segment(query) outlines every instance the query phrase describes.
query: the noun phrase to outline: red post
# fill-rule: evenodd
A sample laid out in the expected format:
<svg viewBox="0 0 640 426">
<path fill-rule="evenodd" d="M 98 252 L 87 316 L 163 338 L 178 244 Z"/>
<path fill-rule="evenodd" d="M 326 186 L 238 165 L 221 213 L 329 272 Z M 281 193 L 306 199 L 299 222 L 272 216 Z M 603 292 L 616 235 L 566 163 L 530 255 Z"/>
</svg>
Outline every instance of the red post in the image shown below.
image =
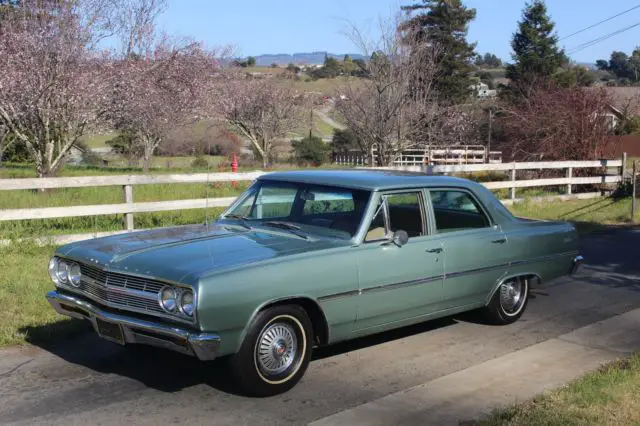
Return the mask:
<svg viewBox="0 0 640 426">
<path fill-rule="evenodd" d="M 233 173 L 237 172 L 238 168 L 238 162 L 237 157 L 235 153 L 233 153 L 233 158 L 231 164 L 231 168 Z M 232 186 L 235 187 L 236 187 L 237 183 L 236 181 L 232 181 Z"/>
</svg>

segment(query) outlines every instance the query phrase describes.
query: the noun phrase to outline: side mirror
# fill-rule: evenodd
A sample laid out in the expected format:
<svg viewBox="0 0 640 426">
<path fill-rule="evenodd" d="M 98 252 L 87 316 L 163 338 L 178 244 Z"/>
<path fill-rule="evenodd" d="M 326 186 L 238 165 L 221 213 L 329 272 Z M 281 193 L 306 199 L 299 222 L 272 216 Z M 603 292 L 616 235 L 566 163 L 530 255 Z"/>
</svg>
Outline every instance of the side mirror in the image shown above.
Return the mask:
<svg viewBox="0 0 640 426">
<path fill-rule="evenodd" d="M 403 230 L 396 230 L 393 235 L 392 238 L 392 242 L 398 246 L 400 247 L 406 244 L 407 243 L 409 238 L 407 232 Z"/>
</svg>

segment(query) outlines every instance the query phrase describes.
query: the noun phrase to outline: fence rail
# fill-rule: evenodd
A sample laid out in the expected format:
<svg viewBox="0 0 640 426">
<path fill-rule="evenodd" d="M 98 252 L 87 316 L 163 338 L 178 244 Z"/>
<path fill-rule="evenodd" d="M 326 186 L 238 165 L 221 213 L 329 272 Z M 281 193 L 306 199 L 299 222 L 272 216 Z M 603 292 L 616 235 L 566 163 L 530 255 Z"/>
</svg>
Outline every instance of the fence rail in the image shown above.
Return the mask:
<svg viewBox="0 0 640 426">
<path fill-rule="evenodd" d="M 150 175 L 132 175 L 18 179 L 0 179 L 0 191 L 13 190 L 35 190 L 61 188 L 119 186 L 123 188 L 123 203 L 95 205 L 0 210 L 0 221 L 12 221 L 120 214 L 124 215 L 123 232 L 134 230 L 133 214 L 137 213 L 199 209 L 210 207 L 225 207 L 231 204 L 236 197 L 192 199 L 151 202 L 134 202 L 134 193 L 133 189 L 134 185 L 189 183 L 207 183 L 231 181 L 252 181 L 266 173 L 262 171 L 243 173 L 215 173 Z M 523 188 L 557 186 L 566 186 L 566 193 L 558 197 L 565 199 L 573 194 L 573 186 L 582 185 L 615 184 L 621 182 L 624 171 L 624 160 L 598 160 L 593 161 L 536 162 L 518 163 L 416 166 L 408 166 L 376 169 L 386 169 L 418 171 L 428 174 L 468 173 L 482 171 L 502 171 L 508 173 L 511 180 L 487 182 L 482 182 L 488 189 L 510 189 L 510 198 L 503 203 L 516 201 L 516 188 Z M 566 177 L 555 178 L 516 180 L 518 170 L 547 170 L 566 169 Z M 573 170 L 580 168 L 601 168 L 604 172 L 595 176 L 579 177 L 573 176 Z M 575 196 L 582 198 L 600 195 L 600 193 L 583 193 Z"/>
<path fill-rule="evenodd" d="M 418 149 L 407 149 L 400 153 L 394 161 L 394 166 L 417 166 L 425 164 L 487 164 L 502 163 L 502 151 L 488 151 L 486 147 L 482 145 L 467 145 L 450 148 L 444 148 L 436 146 L 428 146 Z M 360 151 L 354 150 L 344 153 L 337 153 L 334 157 L 334 162 L 339 165 L 362 166 L 366 164 L 368 155 Z M 372 149 L 371 155 L 375 161 L 376 155 L 376 150 Z"/>
</svg>

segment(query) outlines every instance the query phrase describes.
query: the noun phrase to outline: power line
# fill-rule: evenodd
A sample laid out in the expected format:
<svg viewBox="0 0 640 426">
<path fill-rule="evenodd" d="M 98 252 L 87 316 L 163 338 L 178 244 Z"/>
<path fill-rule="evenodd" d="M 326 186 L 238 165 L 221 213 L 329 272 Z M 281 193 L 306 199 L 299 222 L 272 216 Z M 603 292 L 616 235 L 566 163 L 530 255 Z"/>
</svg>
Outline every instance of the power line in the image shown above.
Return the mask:
<svg viewBox="0 0 640 426">
<path fill-rule="evenodd" d="M 619 34 L 620 34 L 636 27 L 640 26 L 640 22 L 637 23 L 605 35 L 587 42 L 568 50 L 567 54 L 574 54 L 580 51 L 599 43 Z"/>
<path fill-rule="evenodd" d="M 580 30 L 566 36 L 558 40 L 561 41 L 567 39 L 588 30 L 593 28 L 601 24 L 609 21 L 630 12 L 639 8 L 640 8 L 640 4 L 637 5 L 629 9 L 612 16 L 594 24 Z"/>
</svg>

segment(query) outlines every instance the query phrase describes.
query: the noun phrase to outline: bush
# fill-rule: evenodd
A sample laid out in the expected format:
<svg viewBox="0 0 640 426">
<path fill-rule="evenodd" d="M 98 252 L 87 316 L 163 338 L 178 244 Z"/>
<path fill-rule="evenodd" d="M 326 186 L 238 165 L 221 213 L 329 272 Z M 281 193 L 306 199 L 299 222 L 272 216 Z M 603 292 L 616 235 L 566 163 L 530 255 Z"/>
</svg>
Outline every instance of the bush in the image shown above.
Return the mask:
<svg viewBox="0 0 640 426">
<path fill-rule="evenodd" d="M 207 160 L 203 157 L 202 156 L 198 156 L 193 160 L 192 165 L 191 163 L 192 168 L 208 168 L 209 164 Z"/>
<path fill-rule="evenodd" d="M 105 165 L 105 161 L 103 159 L 99 154 L 95 152 L 90 149 L 85 149 L 82 154 L 82 163 L 89 166 L 93 166 L 97 167 Z"/>
<path fill-rule="evenodd" d="M 291 143 L 293 148 L 295 161 L 300 165 L 311 164 L 317 167 L 327 161 L 331 147 L 323 142 L 321 138 L 314 136 L 310 136 L 298 141 L 292 141 Z"/>
</svg>

